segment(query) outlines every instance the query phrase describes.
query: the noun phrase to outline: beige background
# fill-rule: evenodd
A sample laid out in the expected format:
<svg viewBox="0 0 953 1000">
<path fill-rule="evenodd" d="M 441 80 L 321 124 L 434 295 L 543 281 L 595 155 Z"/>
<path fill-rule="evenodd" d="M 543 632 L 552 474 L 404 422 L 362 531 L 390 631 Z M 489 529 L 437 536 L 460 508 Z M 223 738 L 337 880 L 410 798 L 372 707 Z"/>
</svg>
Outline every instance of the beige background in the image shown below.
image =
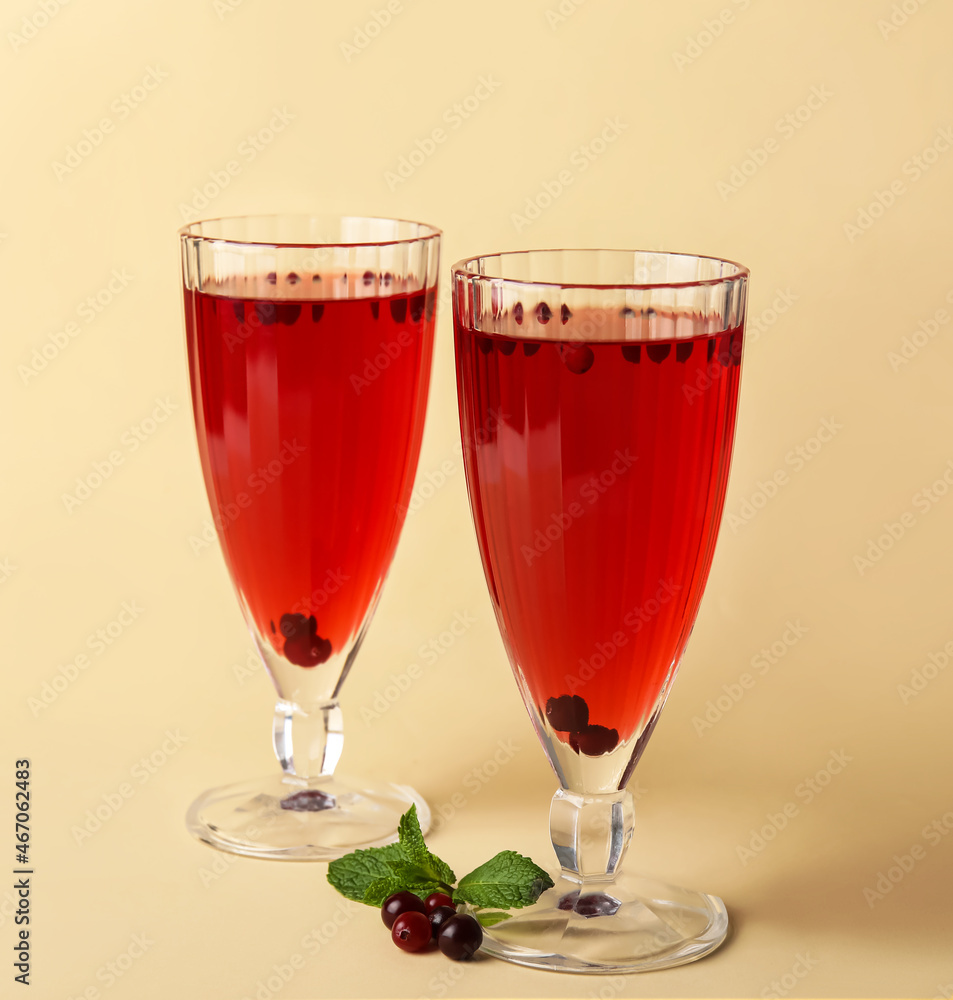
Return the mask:
<svg viewBox="0 0 953 1000">
<path fill-rule="evenodd" d="M 952 10 L 940 0 L 842 2 L 562 0 L 565 20 L 546 16 L 561 0 L 469 4 L 404 0 L 362 49 L 359 31 L 385 3 L 226 1 L 5 0 L 0 18 L 4 180 L 0 212 L 3 333 L 0 349 L 0 606 L 3 661 L 3 864 L 12 867 L 13 759 L 28 755 L 34 768 L 34 997 L 209 998 L 593 996 L 938 996 L 953 993 L 953 795 L 951 781 L 953 670 L 927 669 L 917 692 L 900 690 L 953 636 L 950 612 L 953 497 L 930 485 L 950 469 L 953 155 L 939 130 L 953 127 Z M 638 822 L 630 865 L 723 895 L 734 917 L 735 939 L 708 961 L 650 976 L 595 980 L 545 974 L 490 961 L 466 967 L 396 952 L 372 910 L 343 911 L 320 866 L 231 861 L 188 838 L 182 814 L 200 789 L 269 770 L 272 691 L 262 670 L 241 671 L 251 648 L 216 547 L 192 551 L 208 515 L 189 418 L 175 232 L 184 218 L 268 210 L 399 214 L 444 228 L 444 265 L 473 252 L 570 244 L 676 249 L 729 256 L 752 267 L 749 338 L 728 513 L 701 616 L 667 711 L 637 776 Z M 425 502 L 409 521 L 378 615 L 343 698 L 349 727 L 343 767 L 411 780 L 435 807 L 462 793 L 466 804 L 431 840 L 460 871 L 505 847 L 551 862 L 545 811 L 555 784 L 518 699 L 486 598 L 458 456 L 449 313 L 443 298 L 431 407 L 418 484 Z M 361 714 L 460 612 L 476 622 L 377 720 Z M 62 496 L 116 449 L 125 461 L 85 502 L 69 511 Z M 798 813 L 746 864 L 737 849 L 790 802 Z M 386 177 L 437 126 L 447 138 L 406 181 Z M 125 601 L 143 608 L 108 648 L 91 652 L 86 638 L 115 619 Z M 125 783 L 132 793 L 92 836 L 77 842 L 77 828 Z M 515 218 L 565 169 L 572 181 L 528 226 Z M 67 171 L 55 167 L 106 117 L 111 130 Z M 21 369 L 72 322 L 74 334 L 39 373 Z M 205 206 L 188 204 L 233 159 L 241 169 Z M 905 854 L 912 867 L 881 899 L 865 893 Z M 131 441 L 160 398 L 176 409 L 132 450 Z M 485 78 L 494 90 L 455 128 L 453 111 Z M 899 537 L 867 567 L 856 563 L 888 522 Z M 272 120 L 276 108 L 290 120 L 257 151 L 244 143 Z M 519 747 L 491 778 L 483 769 L 503 739 Z M 607 118 L 619 136 L 581 169 Z M 13 946 L 7 890 L 0 889 L 3 954 Z M 941 319 L 907 348 L 908 365 L 890 359 L 939 309 Z M 696 722 L 723 695 L 732 704 L 709 729 Z M 735 704 L 724 692 L 748 672 L 756 681 Z M 298 955 L 291 980 L 272 991 L 268 978 Z M 57 676 L 62 689 L 42 711 L 33 702 Z M 65 667 L 85 651 L 90 663 L 67 685 Z M 858 215 L 894 184 L 891 207 Z M 13 996 L 12 967 L 4 961 L 0 994 Z M 774 666 L 751 663 L 775 643 Z M 448 461 L 443 486 L 426 485 Z"/>
</svg>

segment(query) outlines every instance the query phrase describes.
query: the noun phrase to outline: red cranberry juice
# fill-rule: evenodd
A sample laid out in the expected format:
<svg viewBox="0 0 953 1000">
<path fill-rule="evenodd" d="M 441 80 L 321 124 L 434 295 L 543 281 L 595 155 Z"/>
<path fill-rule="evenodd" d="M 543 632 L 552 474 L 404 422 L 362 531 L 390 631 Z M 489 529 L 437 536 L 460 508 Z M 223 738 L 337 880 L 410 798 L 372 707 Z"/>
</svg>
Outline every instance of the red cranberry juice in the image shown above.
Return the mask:
<svg viewBox="0 0 953 1000">
<path fill-rule="evenodd" d="M 260 636 L 293 663 L 310 668 L 351 647 L 376 599 L 397 544 L 418 461 L 430 376 L 435 289 L 376 298 L 312 300 L 257 300 L 186 292 L 186 326 L 193 402 L 203 473 L 226 562 Z"/>
<path fill-rule="evenodd" d="M 535 341 L 482 335 L 456 328 L 459 397 L 466 469 L 477 535 L 491 596 L 514 670 L 543 720 L 576 751 L 598 756 L 647 728 L 660 706 L 691 631 L 711 564 L 725 496 L 734 431 L 742 342 L 740 329 L 688 339 L 636 343 Z"/>
</svg>

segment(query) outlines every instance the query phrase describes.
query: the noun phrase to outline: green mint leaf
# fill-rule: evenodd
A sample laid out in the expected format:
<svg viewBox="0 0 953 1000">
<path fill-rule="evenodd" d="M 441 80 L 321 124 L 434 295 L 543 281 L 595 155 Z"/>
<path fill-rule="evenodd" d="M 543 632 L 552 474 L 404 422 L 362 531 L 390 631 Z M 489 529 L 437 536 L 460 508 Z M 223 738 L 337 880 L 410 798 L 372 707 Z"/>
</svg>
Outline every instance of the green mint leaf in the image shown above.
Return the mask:
<svg viewBox="0 0 953 1000">
<path fill-rule="evenodd" d="M 408 882 L 404 877 L 395 875 L 378 879 L 369 885 L 361 902 L 380 908 L 390 895 L 402 891 L 410 891 L 423 900 L 432 893 L 441 890 L 441 884 L 430 881 L 422 881 Z"/>
<path fill-rule="evenodd" d="M 393 862 L 391 865 L 391 872 L 395 878 L 403 879 L 406 884 L 420 884 L 428 882 L 439 882 L 439 880 L 433 878 L 431 874 L 421 866 L 411 862 L 403 861 L 401 862 Z"/>
<path fill-rule="evenodd" d="M 430 878 L 444 886 L 452 886 L 456 879 L 454 872 L 447 864 L 434 854 L 428 852 L 426 862 L 420 866 Z"/>
<path fill-rule="evenodd" d="M 377 880 L 392 876 L 392 863 L 407 863 L 407 858 L 400 844 L 392 844 L 381 847 L 357 850 L 329 863 L 327 878 L 330 884 L 338 891 L 348 898 L 363 903 L 369 886 Z"/>
<path fill-rule="evenodd" d="M 454 891 L 453 898 L 455 902 L 466 902 L 479 907 L 506 909 L 523 907 L 534 903 L 545 889 L 552 887 L 554 883 L 547 873 L 529 859 L 512 851 L 503 851 L 464 877 Z"/>
<path fill-rule="evenodd" d="M 377 907 L 381 907 L 384 901 L 392 894 L 401 891 L 404 887 L 403 881 L 391 876 L 386 876 L 375 880 L 369 884 L 361 901 L 366 904 Z"/>
<path fill-rule="evenodd" d="M 416 805 L 412 806 L 401 818 L 399 825 L 400 844 L 407 858 L 419 867 L 426 877 L 436 882 L 451 885 L 456 881 L 454 873 L 450 867 L 427 849 L 417 818 Z"/>
<path fill-rule="evenodd" d="M 428 883 L 418 883 L 410 884 L 402 878 L 395 876 L 387 876 L 375 880 L 369 884 L 361 901 L 368 905 L 380 908 L 389 896 L 400 891 L 410 891 L 423 898 L 432 891 L 428 887 Z"/>
<path fill-rule="evenodd" d="M 427 855 L 427 849 L 417 816 L 416 806 L 414 803 L 409 810 L 401 816 L 398 829 L 400 845 L 409 860 L 418 862 Z"/>
<path fill-rule="evenodd" d="M 494 911 L 489 910 L 485 911 L 477 911 L 474 915 L 482 927 L 491 927 L 510 918 L 512 914 L 497 910 Z"/>
</svg>

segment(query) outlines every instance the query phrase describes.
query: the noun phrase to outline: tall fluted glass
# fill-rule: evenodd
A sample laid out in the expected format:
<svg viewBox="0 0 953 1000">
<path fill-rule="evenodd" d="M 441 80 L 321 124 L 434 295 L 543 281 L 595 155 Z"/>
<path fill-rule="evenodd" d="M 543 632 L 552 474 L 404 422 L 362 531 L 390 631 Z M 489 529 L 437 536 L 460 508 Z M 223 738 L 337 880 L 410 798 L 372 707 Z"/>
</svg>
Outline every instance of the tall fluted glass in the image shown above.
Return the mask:
<svg viewBox="0 0 953 1000">
<path fill-rule="evenodd" d="M 634 826 L 634 803 L 626 787 L 651 737 L 693 626 L 710 568 L 727 487 L 740 375 L 748 270 L 734 263 L 706 257 L 629 251 L 554 250 L 501 254 L 464 260 L 453 267 L 453 302 L 460 419 L 471 508 L 490 594 L 515 677 L 538 737 L 560 782 L 550 812 L 551 839 L 560 871 L 539 902 L 489 929 L 485 946 L 489 953 L 526 965 L 583 972 L 636 971 L 679 964 L 706 955 L 724 940 L 729 922 L 721 899 L 632 876 L 622 866 Z"/>
<path fill-rule="evenodd" d="M 180 231 L 186 330 L 194 416 L 202 468 L 219 541 L 251 635 L 278 692 L 272 742 L 282 770 L 273 776 L 209 791 L 192 805 L 187 822 L 195 836 L 222 849 L 253 856 L 292 859 L 325 859 L 395 839 L 400 814 L 415 802 L 424 827 L 430 818 L 427 806 L 411 788 L 334 775 L 344 745 L 339 693 L 366 634 L 399 538 L 419 456 L 430 377 L 440 234 L 430 226 L 397 220 L 351 217 L 268 216 L 219 219 L 195 223 Z"/>
</svg>

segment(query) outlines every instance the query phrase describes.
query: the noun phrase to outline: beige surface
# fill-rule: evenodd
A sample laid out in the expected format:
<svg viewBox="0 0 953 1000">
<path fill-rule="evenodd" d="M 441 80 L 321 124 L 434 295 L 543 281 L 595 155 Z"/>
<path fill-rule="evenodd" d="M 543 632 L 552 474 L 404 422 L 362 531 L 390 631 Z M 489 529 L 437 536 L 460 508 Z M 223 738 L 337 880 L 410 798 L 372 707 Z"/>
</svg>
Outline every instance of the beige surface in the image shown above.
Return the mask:
<svg viewBox="0 0 953 1000">
<path fill-rule="evenodd" d="M 343 51 L 379 4 L 251 0 L 84 1 L 40 0 L 6 0 L 0 17 L 5 167 L 0 219 L 4 335 L 0 344 L 0 561 L 5 705 L 0 770 L 26 754 L 35 769 L 34 997 L 205 998 L 333 996 L 935 996 L 953 991 L 953 795 L 951 785 L 953 670 L 928 670 L 918 693 L 898 691 L 950 639 L 953 496 L 923 491 L 952 467 L 950 223 L 953 195 L 950 143 L 953 12 L 940 0 L 922 4 L 886 37 L 879 23 L 900 3 L 722 1 L 734 20 L 707 36 L 720 4 L 561 0 L 566 20 L 546 19 L 560 0 L 473 4 L 404 0 L 365 48 Z M 704 606 L 678 684 L 642 767 L 634 866 L 724 895 L 735 921 L 735 938 L 711 960 L 653 976 L 584 980 L 486 962 L 466 968 L 393 950 L 373 911 L 348 912 L 324 881 L 324 866 L 231 862 L 188 838 L 182 814 L 201 788 L 269 770 L 271 690 L 262 670 L 241 674 L 250 647 L 216 547 L 191 551 L 207 515 L 188 410 L 175 237 L 184 203 L 232 159 L 240 169 L 198 215 L 294 209 L 406 215 L 445 228 L 444 264 L 477 251 L 568 244 L 673 248 L 731 256 L 751 266 L 751 329 L 728 514 Z M 349 727 L 344 766 L 412 781 L 435 806 L 462 792 L 466 804 L 432 841 L 460 869 L 509 846 L 550 862 L 545 809 L 555 785 L 517 697 L 485 594 L 459 465 L 448 310 L 444 302 L 420 484 L 450 461 L 448 476 L 409 521 L 382 605 L 344 698 Z M 381 718 L 364 723 L 360 711 L 461 611 L 476 622 Z M 61 496 L 117 449 L 124 461 L 87 501 L 68 512 Z M 789 802 L 797 812 L 763 851 L 743 864 L 737 848 Z M 77 843 L 76 827 L 124 782 L 132 793 L 94 835 Z M 710 730 L 693 722 L 746 672 L 756 681 Z M 90 663 L 42 712 L 28 702 L 84 651 Z M 71 322 L 74 336 L 37 376 L 24 381 L 19 367 Z M 86 640 L 118 615 L 124 601 L 143 609 L 100 654 Z M 571 183 L 529 226 L 514 218 L 566 169 Z M 387 177 L 437 127 L 446 138 L 405 181 Z M 69 173 L 54 167 L 105 117 L 111 130 Z M 901 537 L 863 574 L 855 563 L 887 521 Z M 864 896 L 900 854 L 913 868 L 881 899 Z M 844 230 L 881 191 L 894 202 L 859 235 Z M 835 753 L 850 757 L 812 802 L 806 785 Z M 490 781 L 478 777 L 502 739 L 520 748 Z M 290 118 L 259 152 L 243 142 L 275 116 Z M 160 399 L 175 409 L 134 447 L 131 441 Z M 452 110 L 484 80 L 483 101 L 466 121 Z M 578 151 L 608 128 L 617 134 L 591 163 Z M 13 811 L 5 805 L 2 864 L 12 866 Z M 267 980 L 297 955 L 300 968 L 274 993 Z M 97 314 L 83 305 L 113 281 L 112 301 Z M 776 642 L 784 657 L 760 669 L 752 659 Z M 0 941 L 9 959 L 14 925 L 4 916 Z M 932 144 L 929 168 L 918 177 L 914 158 Z M 0 994 L 16 996 L 6 960 Z M 780 471 L 769 500 L 755 494 Z M 938 314 L 934 335 L 915 335 Z"/>
</svg>

